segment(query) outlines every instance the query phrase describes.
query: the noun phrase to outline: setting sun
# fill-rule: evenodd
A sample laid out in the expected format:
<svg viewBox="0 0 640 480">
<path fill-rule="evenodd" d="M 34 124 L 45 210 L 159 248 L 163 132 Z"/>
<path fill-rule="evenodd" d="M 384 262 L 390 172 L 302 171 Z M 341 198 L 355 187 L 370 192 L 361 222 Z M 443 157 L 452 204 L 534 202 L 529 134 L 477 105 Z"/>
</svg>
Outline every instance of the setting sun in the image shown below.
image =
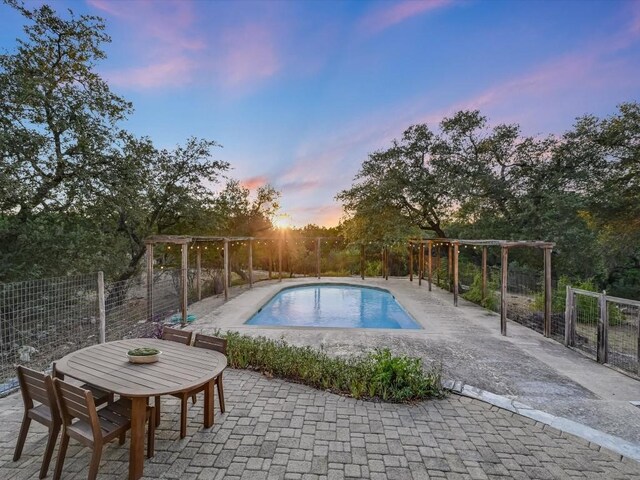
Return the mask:
<svg viewBox="0 0 640 480">
<path fill-rule="evenodd" d="M 284 229 L 288 229 L 292 227 L 291 222 L 289 217 L 285 216 L 281 216 L 279 217 L 274 219 L 273 221 L 273 225 L 275 228 L 283 230 Z"/>
</svg>

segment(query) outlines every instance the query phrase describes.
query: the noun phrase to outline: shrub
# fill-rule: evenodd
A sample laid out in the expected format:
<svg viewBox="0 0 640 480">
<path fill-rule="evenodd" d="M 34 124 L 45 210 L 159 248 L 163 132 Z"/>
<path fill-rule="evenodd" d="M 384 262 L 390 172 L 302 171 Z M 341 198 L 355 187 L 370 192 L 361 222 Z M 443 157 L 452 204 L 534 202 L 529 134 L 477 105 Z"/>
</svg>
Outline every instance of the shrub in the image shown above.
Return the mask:
<svg viewBox="0 0 640 480">
<path fill-rule="evenodd" d="M 435 369 L 425 372 L 420 359 L 403 356 L 393 356 L 389 349 L 377 350 L 366 355 L 343 358 L 331 357 L 323 351 L 307 347 L 298 347 L 287 344 L 284 340 L 273 340 L 262 337 L 248 337 L 235 332 L 226 332 L 228 364 L 233 368 L 250 369 L 268 375 L 295 381 L 317 388 L 348 395 L 358 399 L 367 398 L 395 402 L 410 402 L 443 395 L 440 369 Z"/>
<path fill-rule="evenodd" d="M 488 280 L 487 285 L 487 294 L 485 298 L 482 298 L 482 275 L 480 271 L 473 276 L 473 282 L 468 291 L 461 296 L 467 300 L 480 305 L 491 310 L 497 310 L 499 306 L 499 299 L 496 293 L 499 287 L 497 279 Z"/>
</svg>

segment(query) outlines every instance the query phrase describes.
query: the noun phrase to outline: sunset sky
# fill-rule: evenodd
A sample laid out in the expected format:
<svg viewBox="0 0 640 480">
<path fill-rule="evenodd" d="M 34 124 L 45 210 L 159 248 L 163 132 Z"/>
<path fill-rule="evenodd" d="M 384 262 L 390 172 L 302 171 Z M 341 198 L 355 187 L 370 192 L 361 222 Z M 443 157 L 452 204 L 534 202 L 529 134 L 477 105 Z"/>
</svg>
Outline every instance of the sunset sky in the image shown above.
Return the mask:
<svg viewBox="0 0 640 480">
<path fill-rule="evenodd" d="M 575 117 L 587 113 L 607 116 L 621 101 L 640 100 L 640 1 L 593 0 L 503 1 L 458 0 L 392 1 L 185 1 L 58 0 L 49 2 L 61 13 L 66 9 L 103 16 L 113 42 L 105 47 L 109 58 L 96 68 L 115 91 L 134 103 L 135 111 L 123 126 L 137 134 L 150 136 L 159 147 L 172 147 L 193 135 L 218 141 L 225 147 L 217 152 L 217 158 L 231 162 L 233 175 L 251 189 L 268 182 L 282 192 L 282 206 L 294 225 L 312 223 L 329 226 L 337 224 L 342 209 L 334 200 L 335 193 L 349 186 L 367 153 L 384 147 L 410 125 L 424 121 L 435 128 L 442 117 L 460 109 L 480 109 L 493 122 L 518 122 L 526 134 L 561 133 L 572 125 Z M 22 19 L 6 6 L 0 4 L 0 48 L 12 50 L 21 31 Z"/>
</svg>

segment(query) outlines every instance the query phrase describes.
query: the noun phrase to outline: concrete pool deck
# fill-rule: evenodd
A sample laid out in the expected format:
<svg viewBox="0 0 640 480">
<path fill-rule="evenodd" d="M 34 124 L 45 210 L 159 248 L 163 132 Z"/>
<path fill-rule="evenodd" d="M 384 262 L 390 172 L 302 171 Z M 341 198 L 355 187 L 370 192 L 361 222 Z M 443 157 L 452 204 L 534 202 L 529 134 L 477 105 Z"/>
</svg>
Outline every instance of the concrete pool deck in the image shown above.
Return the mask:
<svg viewBox="0 0 640 480">
<path fill-rule="evenodd" d="M 204 333 L 232 330 L 248 335 L 283 339 L 292 344 L 315 346 L 335 355 L 349 355 L 388 346 L 393 352 L 421 357 L 427 365 L 442 365 L 444 378 L 459 386 L 470 385 L 556 416 L 570 420 L 625 440 L 640 450 L 640 409 L 631 403 L 640 400 L 640 382 L 599 364 L 560 344 L 514 322 L 509 322 L 506 338 L 500 335 L 498 315 L 461 299 L 458 307 L 454 307 L 450 293 L 435 288 L 429 293 L 425 281 L 421 287 L 405 278 L 371 279 L 350 278 L 322 278 L 320 282 L 375 286 L 388 289 L 411 315 L 423 326 L 424 330 L 414 330 L 269 327 L 243 324 L 248 318 L 282 288 L 319 282 L 316 278 L 286 279 L 261 283 L 222 304 L 218 299 L 207 299 L 189 308 L 199 317 L 189 328 Z"/>
</svg>

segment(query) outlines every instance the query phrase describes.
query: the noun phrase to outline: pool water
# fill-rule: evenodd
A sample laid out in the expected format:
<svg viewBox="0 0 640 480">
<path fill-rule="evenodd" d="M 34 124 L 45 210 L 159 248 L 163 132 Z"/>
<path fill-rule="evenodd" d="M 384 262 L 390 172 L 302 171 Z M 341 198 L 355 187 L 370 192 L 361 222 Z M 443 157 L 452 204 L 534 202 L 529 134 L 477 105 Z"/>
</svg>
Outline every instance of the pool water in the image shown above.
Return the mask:
<svg viewBox="0 0 640 480">
<path fill-rule="evenodd" d="M 245 323 L 252 325 L 318 327 L 364 328 L 409 329 L 421 329 L 389 292 L 380 289 L 345 285 L 322 284 L 283 289 Z"/>
</svg>

